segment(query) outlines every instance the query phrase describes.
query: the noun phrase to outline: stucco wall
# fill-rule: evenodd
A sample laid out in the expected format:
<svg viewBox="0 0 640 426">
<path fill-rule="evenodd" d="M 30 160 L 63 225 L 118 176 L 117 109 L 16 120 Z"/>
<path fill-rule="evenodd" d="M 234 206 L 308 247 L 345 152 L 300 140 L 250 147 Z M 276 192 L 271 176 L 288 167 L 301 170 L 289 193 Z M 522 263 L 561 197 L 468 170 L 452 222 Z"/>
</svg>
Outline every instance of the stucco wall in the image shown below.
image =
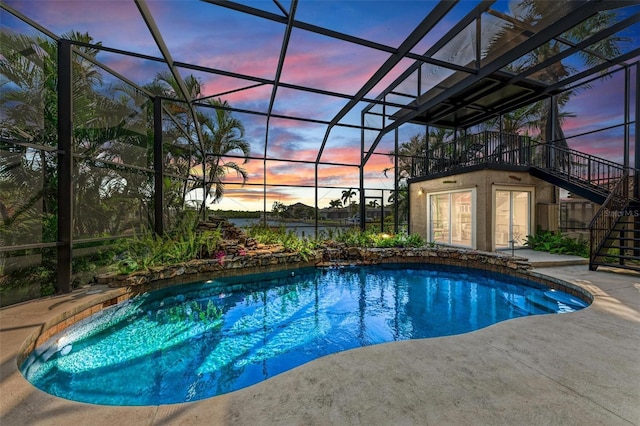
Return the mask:
<svg viewBox="0 0 640 426">
<path fill-rule="evenodd" d="M 412 182 L 409 187 L 410 205 L 410 231 L 421 235 L 429 242 L 427 222 L 427 194 L 436 192 L 461 190 L 475 188 L 476 192 L 476 222 L 475 249 L 489 251 L 494 250 L 492 224 L 493 219 L 492 210 L 493 190 L 494 186 L 507 187 L 532 187 L 534 194 L 532 217 L 532 232 L 535 232 L 537 222 L 535 208 L 538 203 L 550 203 L 554 202 L 555 187 L 550 184 L 531 175 L 527 172 L 518 172 L 487 169 L 433 179 Z"/>
</svg>

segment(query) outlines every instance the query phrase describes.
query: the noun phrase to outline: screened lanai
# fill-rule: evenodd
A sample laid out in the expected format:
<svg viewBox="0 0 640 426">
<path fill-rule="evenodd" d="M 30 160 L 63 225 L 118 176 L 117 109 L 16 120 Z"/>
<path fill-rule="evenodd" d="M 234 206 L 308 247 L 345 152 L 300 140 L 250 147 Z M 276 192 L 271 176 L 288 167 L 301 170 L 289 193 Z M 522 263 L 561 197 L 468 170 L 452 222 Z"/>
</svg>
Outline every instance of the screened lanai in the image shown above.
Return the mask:
<svg viewBox="0 0 640 426">
<path fill-rule="evenodd" d="M 71 290 L 72 261 L 94 245 L 143 232 L 170 233 L 185 209 L 222 216 L 232 211 L 259 211 L 261 221 L 278 220 L 282 211 L 292 211 L 310 236 L 320 228 L 365 225 L 396 231 L 411 229 L 407 203 L 407 179 L 416 177 L 406 165 L 427 154 L 427 147 L 409 148 L 422 135 L 440 134 L 446 142 L 483 131 L 526 134 L 542 142 L 560 142 L 575 150 L 610 159 L 633 171 L 640 163 L 638 116 L 640 6 L 634 1 L 277 1 L 143 1 L 77 2 L 2 1 L 0 172 L 3 270 L 37 267 L 55 271 L 58 292 Z M 514 119 L 529 107 L 527 119 Z"/>
</svg>

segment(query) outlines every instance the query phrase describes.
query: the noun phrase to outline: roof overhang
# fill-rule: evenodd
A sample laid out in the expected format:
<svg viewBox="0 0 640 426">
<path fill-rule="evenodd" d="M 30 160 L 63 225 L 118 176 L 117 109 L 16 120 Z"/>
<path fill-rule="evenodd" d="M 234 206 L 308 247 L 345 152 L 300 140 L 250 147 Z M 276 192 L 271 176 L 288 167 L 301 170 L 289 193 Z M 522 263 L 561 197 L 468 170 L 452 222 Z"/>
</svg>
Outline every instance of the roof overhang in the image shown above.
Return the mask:
<svg viewBox="0 0 640 426">
<path fill-rule="evenodd" d="M 496 72 L 487 77 L 480 79 L 453 96 L 433 106 L 411 120 L 414 123 L 428 124 L 448 128 L 465 128 L 485 121 L 504 111 L 512 110 L 520 106 L 525 105 L 549 95 L 547 85 L 528 79 L 513 82 L 513 75 L 503 72 Z M 439 91 L 431 91 L 418 98 L 412 105 L 414 107 L 425 104 Z M 403 116 L 403 109 L 394 115 L 394 119 Z M 453 82 L 446 82 L 447 87 Z M 455 74 L 449 78 L 456 78 Z"/>
</svg>

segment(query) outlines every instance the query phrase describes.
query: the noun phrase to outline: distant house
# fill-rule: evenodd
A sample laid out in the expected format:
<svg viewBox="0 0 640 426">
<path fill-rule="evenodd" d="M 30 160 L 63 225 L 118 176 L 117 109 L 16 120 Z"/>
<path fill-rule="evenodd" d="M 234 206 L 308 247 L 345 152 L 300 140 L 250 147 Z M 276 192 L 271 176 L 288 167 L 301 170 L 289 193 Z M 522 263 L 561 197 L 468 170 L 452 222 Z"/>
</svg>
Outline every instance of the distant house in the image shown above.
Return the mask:
<svg viewBox="0 0 640 426">
<path fill-rule="evenodd" d="M 346 221 L 350 216 L 350 211 L 348 207 L 337 208 L 329 207 L 327 208 L 320 209 L 319 214 L 320 219 L 325 220 L 335 220 Z"/>
<path fill-rule="evenodd" d="M 352 205 L 351 207 L 333 208 L 325 208 L 321 209 L 319 214 L 321 219 L 328 220 L 333 220 L 344 221 L 345 223 L 356 224 L 360 223 L 357 205 L 355 209 Z M 366 222 L 379 221 L 382 213 L 380 207 L 366 207 Z"/>
<path fill-rule="evenodd" d="M 290 218 L 301 219 L 311 219 L 315 218 L 315 213 L 316 209 L 315 208 L 299 202 L 294 204 L 287 207 L 286 212 L 286 216 Z"/>
</svg>

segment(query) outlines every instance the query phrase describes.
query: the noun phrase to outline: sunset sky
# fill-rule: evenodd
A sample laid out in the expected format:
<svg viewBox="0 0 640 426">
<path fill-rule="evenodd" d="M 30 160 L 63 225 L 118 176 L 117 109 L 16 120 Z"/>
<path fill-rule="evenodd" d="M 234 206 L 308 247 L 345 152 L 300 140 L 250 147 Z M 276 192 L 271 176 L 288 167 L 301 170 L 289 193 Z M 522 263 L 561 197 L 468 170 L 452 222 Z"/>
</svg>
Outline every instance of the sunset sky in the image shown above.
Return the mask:
<svg viewBox="0 0 640 426">
<path fill-rule="evenodd" d="M 265 79 L 275 79 L 285 25 L 204 2 L 167 0 L 147 0 L 147 5 L 174 60 Z M 4 0 L 6 4 L 58 35 L 73 30 L 87 33 L 105 46 L 158 57 L 162 56 L 133 1 L 11 1 Z M 351 95 L 355 94 L 389 57 L 389 53 L 293 28 L 280 82 Z M 296 20 L 396 48 L 437 5 L 435 1 L 358 1 L 300 0 L 295 15 Z M 262 158 L 268 140 L 267 157 L 271 159 L 315 161 L 327 128 L 326 124 L 276 118 L 270 119 L 268 136 L 266 118 L 255 114 L 233 113 L 244 124 L 253 155 Z M 568 137 L 595 129 L 621 124 L 624 120 L 624 74 L 619 72 L 607 80 L 575 94 L 565 109 L 576 117 L 568 117 L 562 126 Z M 253 82 L 180 68 L 181 76 L 192 74 L 201 79 L 207 96 L 221 95 L 235 108 L 252 111 L 267 111 L 273 86 L 265 85 L 249 88 Z M 279 87 L 272 113 L 330 122 L 347 103 L 345 98 L 310 93 Z M 263 198 L 264 169 L 262 160 L 252 160 L 246 165 L 250 173 L 249 184 L 242 189 L 228 184 L 225 200 L 213 208 L 251 210 L 261 210 L 265 204 Z M 336 126 L 331 131 L 320 161 L 356 165 L 360 162 L 361 130 Z M 332 200 L 339 199 L 344 188 L 358 188 L 358 168 L 330 165 L 319 166 L 318 206 L 325 207 Z M 103 52 L 97 56 L 100 61 L 139 85 L 149 83 L 158 72 L 167 70 L 162 63 Z M 622 157 L 622 126 L 611 130 L 568 140 L 571 147 L 619 161 Z M 267 185 L 315 186 L 315 171 L 313 165 L 267 161 Z M 474 1 L 460 1 L 412 51 L 421 55 L 460 19 L 478 4 Z M 392 165 L 387 155 L 372 156 L 365 169 L 365 186 L 389 190 L 393 188 L 392 172 L 386 178 L 383 171 Z M 291 204 L 299 201 L 314 206 L 315 189 L 268 187 L 266 207 L 269 211 L 274 201 Z M 374 98 L 414 61 L 405 59 L 365 97 Z M 35 32 L 5 11 L 1 11 L 1 26 L 29 34 Z M 271 0 L 239 2 L 245 5 L 282 16 L 282 11 Z M 352 109 L 339 123 L 360 126 L 362 109 L 368 105 L 363 101 Z M 630 37 L 622 51 L 638 48 L 640 27 L 637 23 L 623 36 Z M 403 125 L 399 131 L 401 143 L 425 129 L 415 125 Z M 376 152 L 387 153 L 393 149 L 393 133 L 384 137 Z M 497 1 L 492 8 L 508 14 L 511 6 L 509 1 Z M 638 6 L 624 9 L 625 16 L 640 12 Z M 375 132 L 365 132 L 365 145 L 373 140 Z M 280 1 L 283 7 L 289 11 L 290 1 Z M 230 175 L 229 182 L 238 180 Z M 247 89 L 226 94 L 241 88 Z"/>
</svg>

